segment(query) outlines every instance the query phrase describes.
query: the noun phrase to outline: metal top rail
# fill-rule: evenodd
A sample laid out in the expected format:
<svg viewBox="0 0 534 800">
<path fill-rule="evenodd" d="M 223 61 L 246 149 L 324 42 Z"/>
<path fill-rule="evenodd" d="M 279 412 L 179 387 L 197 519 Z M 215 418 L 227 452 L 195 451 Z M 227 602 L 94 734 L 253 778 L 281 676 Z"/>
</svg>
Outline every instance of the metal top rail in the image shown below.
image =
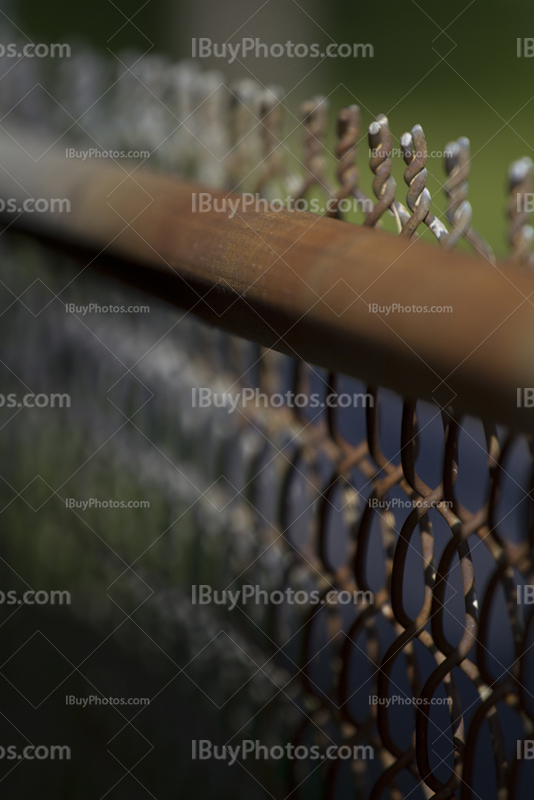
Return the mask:
<svg viewBox="0 0 534 800">
<path fill-rule="evenodd" d="M 125 164 L 68 161 L 53 148 L 36 162 L 28 153 L 47 147 L 17 133 L 17 142 L 7 135 L 0 138 L 0 163 L 10 166 L 0 172 L 0 196 L 15 199 L 17 208 L 30 196 L 68 198 L 71 213 L 58 214 L 51 208 L 43 213 L 1 214 L 4 224 L 82 251 L 91 267 L 104 266 L 122 279 L 133 282 L 231 332 L 328 369 L 393 389 L 404 396 L 432 400 L 443 408 L 454 401 L 455 408 L 512 425 L 528 432 L 534 431 L 531 409 L 517 407 L 517 389 L 530 386 L 534 372 L 534 348 L 530 334 L 534 328 L 534 276 L 512 265 L 452 252 L 369 228 L 297 211 L 264 212 L 241 207 L 232 214 L 241 196 L 219 191 L 209 193 L 218 209 L 202 213 L 194 206 L 203 187 Z M 451 313 L 373 313 L 373 308 L 396 305 L 404 307 L 451 307 Z"/>
</svg>

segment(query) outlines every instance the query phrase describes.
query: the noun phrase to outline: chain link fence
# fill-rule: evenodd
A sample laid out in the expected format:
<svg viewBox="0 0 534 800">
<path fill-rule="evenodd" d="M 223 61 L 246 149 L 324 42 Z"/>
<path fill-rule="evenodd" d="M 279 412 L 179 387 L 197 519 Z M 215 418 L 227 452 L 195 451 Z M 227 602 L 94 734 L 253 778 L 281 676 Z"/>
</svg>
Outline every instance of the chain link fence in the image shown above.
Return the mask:
<svg viewBox="0 0 534 800">
<path fill-rule="evenodd" d="M 5 557 L 13 565 L 26 563 L 52 584 L 77 585 L 82 599 L 72 610 L 108 634 L 128 614 L 142 631 L 123 645 L 141 649 L 144 632 L 176 658 L 177 674 L 195 683 L 225 719 L 225 752 L 246 738 L 284 749 L 284 769 L 270 766 L 268 757 L 238 761 L 273 797 L 444 798 L 527 798 L 533 718 L 531 676 L 533 560 L 532 439 L 509 426 L 463 415 L 453 403 L 435 404 L 419 399 L 415 371 L 407 398 L 300 360 L 298 351 L 282 354 L 199 321 L 153 298 L 88 274 L 64 254 L 56 255 L 12 231 L 3 238 L 3 361 L 11 371 L 1 389 L 6 397 L 28 383 L 33 394 L 60 390 L 71 397 L 70 409 L 23 409 L 25 426 L 17 425 L 7 402 L 0 410 L 4 432 Z M 5 130 L 12 108 L 18 126 L 36 125 L 52 139 L 65 133 L 56 114 L 71 116 L 73 160 L 104 160 L 103 152 L 150 152 L 148 166 L 199 181 L 206 204 L 215 201 L 211 189 L 246 192 L 260 215 L 276 214 L 277 203 L 370 227 L 391 226 L 416 249 L 430 235 L 448 252 L 463 242 L 491 268 L 530 273 L 532 233 L 528 216 L 533 164 L 526 158 L 512 164 L 509 177 L 509 260 L 497 263 L 489 244 L 477 233 L 468 194 L 469 142 L 463 138 L 444 147 L 444 211 L 434 209 L 426 186 L 428 150 L 421 125 L 396 140 L 386 116 L 378 116 L 363 133 L 358 107 L 340 110 L 332 160 L 326 98 L 312 98 L 291 123 L 302 133 L 302 149 L 288 151 L 279 90 L 245 81 L 227 88 L 219 74 L 125 53 L 124 75 L 108 98 L 109 114 L 95 105 L 112 68 L 88 50 L 60 66 L 50 89 L 62 108 L 38 107 L 26 90 L 38 77 L 32 73 L 2 97 Z M 88 514 L 66 507 L 69 496 L 101 497 L 105 486 L 129 500 L 151 499 L 149 523 L 138 511 L 125 523 L 106 523 L 102 507 Z M 356 150 L 369 150 L 373 194 L 362 190 Z M 39 514 L 38 525 L 19 534 L 20 496 Z M 406 200 L 391 175 L 395 149 L 405 162 Z M 94 585 L 116 594 L 111 612 Z M 20 487 L 37 472 L 40 485 Z"/>
</svg>

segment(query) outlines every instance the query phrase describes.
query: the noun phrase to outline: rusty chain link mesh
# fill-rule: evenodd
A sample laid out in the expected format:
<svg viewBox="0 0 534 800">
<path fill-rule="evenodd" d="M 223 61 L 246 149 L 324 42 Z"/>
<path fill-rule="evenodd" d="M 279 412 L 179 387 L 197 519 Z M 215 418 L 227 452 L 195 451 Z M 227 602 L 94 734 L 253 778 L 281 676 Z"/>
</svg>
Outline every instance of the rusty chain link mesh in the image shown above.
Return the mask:
<svg viewBox="0 0 534 800">
<path fill-rule="evenodd" d="M 518 603 L 518 586 L 533 584 L 532 442 L 498 427 L 456 417 L 454 408 L 420 403 L 318 369 L 205 326 L 162 309 L 156 333 L 175 326 L 173 337 L 144 360 L 148 321 L 102 321 L 90 331 L 71 317 L 60 323 L 47 311 L 38 322 L 51 347 L 37 368 L 28 354 L 27 372 L 44 385 L 67 359 L 88 393 L 116 375 L 105 363 L 97 339 L 127 364 L 143 357 L 134 373 L 129 368 L 111 408 L 88 404 L 83 438 L 100 425 L 111 432 L 122 418 L 133 420 L 144 441 L 128 440 L 124 432 L 110 445 L 118 464 L 145 462 L 140 480 L 166 481 L 165 493 L 183 493 L 183 504 L 196 503 L 189 543 L 194 540 L 197 557 L 187 561 L 181 586 L 205 582 L 222 591 L 251 584 L 270 591 L 318 591 L 320 601 L 303 608 L 284 603 L 238 609 L 242 649 L 266 686 L 257 692 L 254 717 L 268 716 L 273 697 L 283 698 L 291 712 L 279 729 L 292 729 L 292 742 L 371 746 L 375 757 L 320 764 L 320 796 L 400 800 L 407 797 L 526 798 L 515 742 L 534 734 L 534 708 L 530 691 L 532 615 Z M 407 188 L 405 205 L 391 175 L 394 140 L 387 117 L 379 116 L 368 128 L 374 198 L 372 204 L 361 188 L 355 153 L 363 138 L 358 107 L 343 108 L 337 117 L 336 183 L 329 177 L 327 100 L 316 97 L 302 107 L 301 171 L 286 157 L 278 89 L 264 90 L 247 80 L 226 93 L 218 75 L 129 54 L 129 75 L 117 85 L 113 118 L 89 114 L 85 127 L 100 142 L 128 149 L 155 148 L 159 168 L 183 173 L 215 186 L 252 187 L 264 197 L 309 197 L 319 191 L 332 200 L 329 216 L 343 217 L 342 200 L 358 200 L 363 225 L 378 225 L 385 214 L 393 216 L 401 236 L 412 237 L 426 225 L 443 247 L 452 249 L 463 236 L 481 257 L 493 260 L 492 250 L 472 226 L 473 212 L 468 200 L 469 142 L 462 138 L 446 147 L 444 187 L 445 213 L 433 213 L 426 183 L 426 142 L 419 124 L 401 137 Z M 532 264 L 532 231 L 516 197 L 531 188 L 532 164 L 524 158 L 510 168 L 509 239 L 513 258 L 525 268 Z M 290 391 L 301 397 L 320 396 L 319 409 L 303 400 L 299 409 L 262 402 L 254 406 L 191 408 L 191 390 L 205 386 L 222 395 L 255 388 L 269 397 Z M 78 117 L 107 66 L 87 52 L 73 64 L 80 80 L 62 84 L 64 107 Z M 200 651 L 200 628 L 210 642 L 219 636 L 224 615 L 206 621 L 188 606 L 183 622 Z M 236 687 L 230 673 L 237 668 L 221 644 L 210 667 L 238 693 L 252 680 L 244 667 Z M 163 101 L 185 120 L 160 147 L 163 121 L 158 128 L 158 104 Z M 295 761 L 283 796 L 308 796 L 309 777 Z M 327 405 L 327 395 L 357 395 L 363 402 L 346 409 Z M 158 543 L 145 574 L 156 573 L 170 556 Z M 37 247 L 33 252 L 48 286 L 61 287 Z M 178 468 L 165 478 L 151 442 Z M 83 302 L 83 282 L 62 295 L 62 302 Z M 18 335 L 29 351 L 36 345 L 21 319 Z M 22 259 L 14 245 L 3 254 L 6 263 Z M 411 705 L 384 703 L 394 695 L 417 700 Z M 475 790 L 479 770 L 493 787 Z M 18 117 L 27 123 L 35 110 L 21 106 Z M 340 603 L 344 593 L 357 593 L 357 603 Z M 232 740 L 249 722 L 239 715 Z M 143 387 L 155 395 L 151 405 L 136 402 L 145 398 Z M 154 98 L 135 91 L 140 84 L 149 86 Z M 137 532 L 150 550 L 150 536 Z M 32 436 L 53 435 L 32 428 Z"/>
</svg>

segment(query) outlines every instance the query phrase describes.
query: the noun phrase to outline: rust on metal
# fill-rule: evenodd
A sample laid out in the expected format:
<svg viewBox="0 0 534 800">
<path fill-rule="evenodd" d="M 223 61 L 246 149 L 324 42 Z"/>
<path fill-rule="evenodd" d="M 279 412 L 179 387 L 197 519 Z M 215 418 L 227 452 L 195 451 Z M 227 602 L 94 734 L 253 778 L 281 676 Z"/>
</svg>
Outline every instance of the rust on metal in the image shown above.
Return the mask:
<svg viewBox="0 0 534 800">
<path fill-rule="evenodd" d="M 519 759 L 509 756 L 499 710 L 504 704 L 519 716 L 525 738 L 534 731 L 526 684 L 533 612 L 524 620 L 516 599 L 516 572 L 531 586 L 534 579 L 531 477 L 520 543 L 509 541 L 500 514 L 509 457 L 519 440 L 527 445 L 529 465 L 534 462 L 532 411 L 517 405 L 517 389 L 530 386 L 534 372 L 533 241 L 526 200 L 532 189 L 532 162 L 523 158 L 510 169 L 508 203 L 510 259 L 497 263 L 490 247 L 472 225 L 473 210 L 467 198 L 471 160 L 467 138 L 447 145 L 444 223 L 434 211 L 427 185 L 428 150 L 422 126 L 416 125 L 399 140 L 405 162 L 406 206 L 398 200 L 393 172 L 393 138 L 386 115 L 379 115 L 368 128 L 375 201 L 361 226 L 345 223 L 340 206 L 345 199 L 370 202 L 361 188 L 356 160 L 361 121 L 357 106 L 343 107 L 338 118 L 336 154 L 337 188 L 330 188 L 326 159 L 327 105 L 319 96 L 302 107 L 303 175 L 289 177 L 282 156 L 282 109 L 277 93 L 247 81 L 236 88 L 231 110 L 234 150 L 226 168 L 229 189 L 254 174 L 256 192 L 267 196 L 272 182 L 295 183 L 297 200 L 318 193 L 335 201 L 324 217 L 287 210 L 278 213 L 240 207 L 240 194 L 209 189 L 214 206 L 200 214 L 195 204 L 205 186 L 126 165 L 66 163 L 53 149 L 36 163 L 7 137 L 0 139 L 0 162 L 11 166 L 0 175 L 0 197 L 53 196 L 70 198 L 71 214 L 3 215 L 5 224 L 64 248 L 82 249 L 98 265 L 233 334 L 273 350 L 266 354 L 256 347 L 261 389 L 272 394 L 281 386 L 275 349 L 294 358 L 293 385 L 309 394 L 312 364 L 327 370 L 326 390 L 337 394 L 347 376 L 366 382 L 369 403 L 356 441 L 342 425 L 340 409 L 328 405 L 313 425 L 298 408 L 243 409 L 240 432 L 259 431 L 284 460 L 274 523 L 253 506 L 258 531 L 287 543 L 283 581 L 292 586 L 297 569 L 326 597 L 329 591 L 359 591 L 374 598 L 359 602 L 349 623 L 335 600 L 327 607 L 324 627 L 331 680 L 327 692 L 316 686 L 312 663 L 317 654 L 316 608 L 309 609 L 297 664 L 306 717 L 295 736 L 295 745 L 334 722 L 344 743 L 370 742 L 380 761 L 381 775 L 371 775 L 362 759 L 352 761 L 352 777 L 359 797 L 402 800 L 401 774 L 406 773 L 428 797 L 474 799 L 475 758 L 488 729 L 498 800 L 518 797 Z M 406 745 L 401 747 L 387 704 L 371 705 L 364 719 L 354 708 L 354 660 L 360 650 L 369 662 L 377 697 L 384 700 L 394 693 L 396 672 L 404 666 L 410 693 L 419 701 Z M 478 508 L 467 508 L 457 483 L 463 469 L 460 453 L 465 413 L 483 417 L 483 477 L 488 489 Z M 492 672 L 492 608 L 502 595 L 515 661 L 496 679 Z M 431 757 L 433 721 L 430 703 L 440 690 L 448 702 L 446 734 L 451 746 L 448 776 Z M 438 478 L 433 482 L 421 473 L 422 410 L 419 400 L 433 400 L 441 435 L 432 455 Z M 384 387 L 402 397 L 395 456 L 386 453 Z M 452 572 L 458 566 L 462 634 L 452 643 L 447 622 L 447 598 L 459 585 Z M 338 491 L 344 499 L 345 552 L 333 554 L 332 512 Z M 301 480 L 312 497 L 303 536 L 292 513 L 293 491 Z M 400 523 L 379 504 L 401 494 L 410 508 Z M 476 581 L 476 549 L 482 547 L 490 567 L 483 593 Z M 421 606 L 410 613 L 406 603 L 416 569 L 422 583 Z M 449 309 L 450 313 L 388 313 L 392 306 Z M 326 796 L 334 797 L 341 768 L 334 762 L 326 780 Z M 377 229 L 386 213 L 395 217 L 399 238 Z M 471 718 L 462 699 L 466 682 L 479 704 Z M 281 650 L 283 623 L 274 615 L 272 643 Z M 258 114 L 259 141 L 249 141 L 251 108 Z M 372 556 L 381 550 L 382 582 L 377 589 Z M 419 242 L 423 225 L 429 228 L 440 246 Z M 473 246 L 474 254 L 451 252 L 463 238 Z M 262 166 L 255 173 L 254 145 L 261 151 Z M 391 634 L 386 645 L 379 634 L 385 624 Z M 419 656 L 422 648 L 428 661 L 424 677 Z M 289 431 L 294 449 L 283 455 Z M 415 550 L 418 567 L 408 566 Z M 257 469 L 250 483 L 257 490 Z"/>
<path fill-rule="evenodd" d="M 72 197 L 72 213 L 24 215 L 11 224 L 30 227 L 64 242 L 76 242 L 136 264 L 157 269 L 173 288 L 172 302 L 195 306 L 197 313 L 238 334 L 283 351 L 293 347 L 307 361 L 393 389 L 405 395 L 436 399 L 447 395 L 464 409 L 530 429 L 533 423 L 527 409 L 517 408 L 517 387 L 528 386 L 534 369 L 534 351 L 529 342 L 534 323 L 534 306 L 520 301 L 534 290 L 534 277 L 508 270 L 505 276 L 483 259 L 443 252 L 425 244 L 395 239 L 388 234 L 305 213 L 241 211 L 233 217 L 215 210 L 197 214 L 192 203 L 202 188 L 137 168 L 132 180 L 114 165 L 75 163 L 66 168 L 61 155 L 49 153 L 37 164 L 9 139 L 1 142 L 0 151 L 11 171 L 0 176 L 0 188 L 6 196 L 24 199 L 23 186 L 35 196 Z M 453 311 L 439 314 L 399 314 L 388 319 L 369 310 L 396 304 L 403 306 L 449 306 Z M 390 190 L 380 176 L 380 207 L 391 204 Z M 221 192 L 211 193 L 220 206 L 240 198 Z M 506 323 L 495 329 L 495 320 L 508 317 Z M 499 381 L 495 380 L 495 363 L 499 363 Z M 210 290 L 209 303 L 201 299 Z"/>
</svg>

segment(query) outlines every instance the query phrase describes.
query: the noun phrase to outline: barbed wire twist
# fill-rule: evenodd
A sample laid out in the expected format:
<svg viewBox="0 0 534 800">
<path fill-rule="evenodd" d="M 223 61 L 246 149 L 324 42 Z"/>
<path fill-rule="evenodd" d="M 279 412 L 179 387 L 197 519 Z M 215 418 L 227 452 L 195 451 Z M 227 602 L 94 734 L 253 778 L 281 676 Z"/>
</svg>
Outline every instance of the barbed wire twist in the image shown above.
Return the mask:
<svg viewBox="0 0 534 800">
<path fill-rule="evenodd" d="M 341 218 L 339 203 L 347 198 L 352 197 L 364 207 L 369 201 L 367 196 L 359 186 L 359 171 L 357 165 L 357 144 L 360 133 L 360 110 L 358 106 L 353 105 L 341 109 L 338 116 L 337 125 L 337 133 L 338 141 L 336 147 L 336 154 L 338 161 L 336 176 L 341 188 L 336 191 L 336 201 L 329 210 L 328 215 L 337 218 Z"/>
<path fill-rule="evenodd" d="M 295 200 L 306 198 L 310 190 L 314 187 L 318 187 L 324 191 L 330 196 L 335 196 L 331 190 L 325 171 L 325 153 L 324 138 L 326 133 L 328 121 L 328 100 L 322 96 L 317 96 L 311 100 L 304 102 L 301 107 L 301 117 L 304 130 L 304 165 L 306 169 L 306 173 L 300 188 L 297 192 Z"/>
<path fill-rule="evenodd" d="M 426 187 L 427 177 L 426 163 L 428 156 L 425 136 L 421 125 L 415 125 L 410 133 L 405 133 L 401 138 L 401 145 L 404 159 L 407 165 L 404 175 L 404 179 L 408 186 L 407 199 L 407 204 L 412 214 L 410 218 L 404 225 L 401 231 L 401 236 L 411 238 L 421 223 L 425 223 L 440 242 L 447 236 L 447 228 L 430 212 L 431 202 L 431 195 Z"/>
<path fill-rule="evenodd" d="M 453 249 L 464 236 L 481 254 L 494 263 L 495 257 L 492 250 L 484 238 L 474 230 L 471 224 L 472 216 L 472 207 L 468 200 L 468 180 L 471 168 L 470 149 L 470 142 L 466 137 L 462 137 L 456 141 L 450 142 L 445 149 L 445 168 L 448 178 L 443 188 L 447 201 L 446 217 L 450 224 L 450 234 L 443 242 L 446 249 Z"/>
<path fill-rule="evenodd" d="M 399 232 L 410 217 L 408 210 L 395 198 L 396 190 L 396 183 L 391 174 L 392 168 L 392 153 L 393 141 L 387 117 L 381 113 L 369 127 L 369 146 L 371 151 L 370 164 L 371 169 L 375 176 L 373 183 L 373 191 L 378 200 L 373 209 L 367 214 L 363 224 L 367 226 L 375 226 L 386 210 L 390 211 L 396 219 Z"/>
<path fill-rule="evenodd" d="M 534 263 L 532 252 L 532 246 L 534 239 L 534 230 L 529 223 L 531 213 L 528 209 L 527 204 L 532 201 L 533 175 L 533 164 L 530 158 L 526 157 L 514 162 L 511 166 L 508 174 L 509 190 L 508 211 L 509 223 L 508 240 L 512 254 L 512 259 L 521 267 L 532 267 Z"/>
</svg>

